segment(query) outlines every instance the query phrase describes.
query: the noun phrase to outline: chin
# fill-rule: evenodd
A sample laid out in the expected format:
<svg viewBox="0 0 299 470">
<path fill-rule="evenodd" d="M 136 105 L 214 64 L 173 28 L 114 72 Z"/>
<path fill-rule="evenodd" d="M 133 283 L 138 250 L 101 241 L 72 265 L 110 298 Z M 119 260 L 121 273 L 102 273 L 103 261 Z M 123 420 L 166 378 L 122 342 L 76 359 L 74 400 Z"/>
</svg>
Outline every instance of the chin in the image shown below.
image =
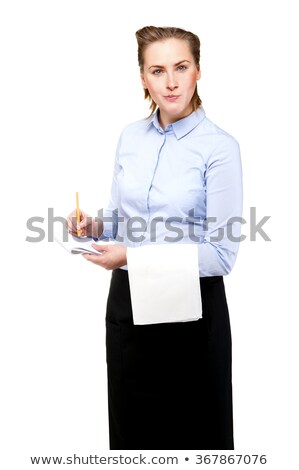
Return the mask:
<svg viewBox="0 0 299 470">
<path fill-rule="evenodd" d="M 174 103 L 173 102 L 173 106 L 170 106 L 166 108 L 164 108 L 164 111 L 171 115 L 175 115 L 184 113 L 185 110 L 180 106 L 179 106 Z"/>
</svg>

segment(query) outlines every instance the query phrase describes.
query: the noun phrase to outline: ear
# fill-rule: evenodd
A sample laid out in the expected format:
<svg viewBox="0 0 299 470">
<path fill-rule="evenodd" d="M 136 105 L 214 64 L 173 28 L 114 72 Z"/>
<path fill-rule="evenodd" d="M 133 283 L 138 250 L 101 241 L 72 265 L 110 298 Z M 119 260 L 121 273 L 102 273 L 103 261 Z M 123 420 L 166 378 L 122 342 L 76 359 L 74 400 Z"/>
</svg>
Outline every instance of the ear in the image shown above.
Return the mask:
<svg viewBox="0 0 299 470">
<path fill-rule="evenodd" d="M 197 75 L 196 79 L 199 80 L 200 80 L 201 76 L 201 72 L 200 67 L 201 66 L 197 65 Z"/>
<path fill-rule="evenodd" d="M 140 73 L 141 82 L 144 89 L 147 89 L 146 80 L 145 82 L 144 74 L 142 73 Z"/>
</svg>

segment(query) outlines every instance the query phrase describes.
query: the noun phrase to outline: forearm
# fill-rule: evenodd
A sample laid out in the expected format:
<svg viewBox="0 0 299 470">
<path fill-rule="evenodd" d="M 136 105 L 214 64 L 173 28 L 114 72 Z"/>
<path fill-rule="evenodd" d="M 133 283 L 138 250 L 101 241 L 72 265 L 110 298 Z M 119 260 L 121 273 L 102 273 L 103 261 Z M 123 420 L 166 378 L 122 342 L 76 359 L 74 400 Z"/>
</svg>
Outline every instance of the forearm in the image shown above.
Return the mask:
<svg viewBox="0 0 299 470">
<path fill-rule="evenodd" d="M 236 242 L 234 247 L 229 249 L 206 242 L 198 244 L 198 253 L 199 277 L 222 276 L 226 275 L 230 273 L 235 263 L 237 256 L 239 246 Z"/>
</svg>

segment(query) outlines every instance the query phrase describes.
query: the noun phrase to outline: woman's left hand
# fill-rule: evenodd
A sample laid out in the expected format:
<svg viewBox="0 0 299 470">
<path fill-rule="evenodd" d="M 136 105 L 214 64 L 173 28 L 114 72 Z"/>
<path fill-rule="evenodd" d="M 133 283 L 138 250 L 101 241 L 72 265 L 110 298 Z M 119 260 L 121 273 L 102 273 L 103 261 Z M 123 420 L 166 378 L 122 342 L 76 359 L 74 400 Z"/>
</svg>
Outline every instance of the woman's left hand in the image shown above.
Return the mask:
<svg viewBox="0 0 299 470">
<path fill-rule="evenodd" d="M 96 244 L 92 244 L 92 247 L 98 251 L 103 253 L 98 255 L 88 254 L 83 254 L 82 256 L 89 261 L 106 269 L 111 270 L 116 269 L 127 264 L 126 250 L 126 246 L 119 244 L 104 245 Z"/>
</svg>

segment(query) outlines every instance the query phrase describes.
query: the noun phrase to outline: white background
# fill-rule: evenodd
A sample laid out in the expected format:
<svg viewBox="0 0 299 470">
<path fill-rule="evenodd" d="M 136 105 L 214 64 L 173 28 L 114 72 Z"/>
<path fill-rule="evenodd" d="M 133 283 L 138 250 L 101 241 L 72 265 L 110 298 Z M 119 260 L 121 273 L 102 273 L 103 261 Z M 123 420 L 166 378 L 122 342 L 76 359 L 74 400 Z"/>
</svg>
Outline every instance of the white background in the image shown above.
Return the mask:
<svg viewBox="0 0 299 470">
<path fill-rule="evenodd" d="M 235 453 L 267 454 L 269 469 L 296 467 L 295 447 L 298 443 L 298 325 L 297 226 L 298 146 L 298 28 L 294 1 L 179 1 L 121 2 L 41 0 L 1 2 L 0 16 L 1 114 L 1 288 L 1 458 L 5 469 L 30 467 L 29 456 L 118 455 L 122 452 L 109 451 L 105 339 L 105 305 L 111 274 L 79 257 L 73 257 L 48 240 L 48 208 L 54 208 L 54 215 L 66 217 L 75 205 L 75 191 L 79 191 L 81 209 L 93 214 L 108 201 L 115 148 L 120 131 L 129 122 L 145 117 L 149 111 L 139 79 L 135 31 L 145 25 L 178 26 L 196 32 L 201 40 L 201 78 L 198 88 L 208 117 L 237 138 L 241 146 L 244 180 L 244 218 L 249 222 L 249 207 L 256 207 L 258 221 L 267 214 L 272 217 L 263 227 L 272 240 L 266 243 L 259 235 L 255 242 L 249 239 L 249 223 L 242 228 L 248 239 L 241 243 L 238 259 L 232 273 L 225 278 L 233 338 L 233 373 Z M 28 244 L 26 221 L 33 216 L 44 217 L 45 241 Z M 194 465 L 196 451 L 172 451 L 163 454 L 189 456 L 189 467 Z M 126 455 L 139 454 L 127 451 Z"/>
</svg>

